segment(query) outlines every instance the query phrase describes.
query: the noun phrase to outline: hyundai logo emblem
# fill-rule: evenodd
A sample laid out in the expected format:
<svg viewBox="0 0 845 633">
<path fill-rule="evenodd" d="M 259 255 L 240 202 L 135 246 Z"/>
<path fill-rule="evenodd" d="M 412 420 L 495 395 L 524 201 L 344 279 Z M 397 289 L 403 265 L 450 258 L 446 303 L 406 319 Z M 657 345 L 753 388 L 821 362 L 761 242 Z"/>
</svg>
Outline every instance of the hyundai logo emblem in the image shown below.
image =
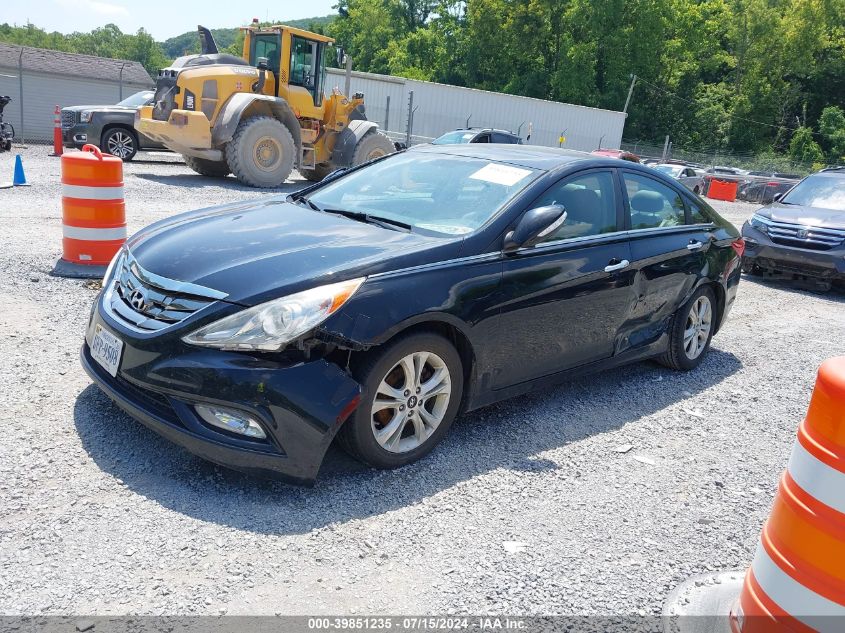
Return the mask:
<svg viewBox="0 0 845 633">
<path fill-rule="evenodd" d="M 147 305 L 147 298 L 143 291 L 139 289 L 134 289 L 130 295 L 129 300 L 130 305 L 138 312 L 145 312 Z"/>
<path fill-rule="evenodd" d="M 799 239 L 803 239 L 807 238 L 808 234 L 808 230 L 806 229 L 799 229 L 796 234 Z"/>
</svg>

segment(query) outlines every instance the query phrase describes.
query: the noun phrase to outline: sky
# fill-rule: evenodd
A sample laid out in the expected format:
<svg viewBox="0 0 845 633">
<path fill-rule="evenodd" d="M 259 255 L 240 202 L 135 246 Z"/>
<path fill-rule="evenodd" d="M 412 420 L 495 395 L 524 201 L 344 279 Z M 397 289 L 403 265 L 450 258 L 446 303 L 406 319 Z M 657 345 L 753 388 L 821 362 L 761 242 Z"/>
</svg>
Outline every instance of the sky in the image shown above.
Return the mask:
<svg viewBox="0 0 845 633">
<path fill-rule="evenodd" d="M 263 21 L 268 19 L 281 22 L 287 19 L 297 19 L 327 15 L 336 12 L 332 7 L 338 0 L 279 0 L 272 2 L 245 0 L 228 1 L 214 0 L 4 0 L 0 2 L 0 23 L 23 25 L 29 22 L 50 32 L 88 31 L 108 23 L 114 23 L 124 32 L 134 33 L 142 27 L 160 41 L 195 29 L 198 23 L 210 28 L 236 27 L 247 24 L 255 17 Z"/>
</svg>

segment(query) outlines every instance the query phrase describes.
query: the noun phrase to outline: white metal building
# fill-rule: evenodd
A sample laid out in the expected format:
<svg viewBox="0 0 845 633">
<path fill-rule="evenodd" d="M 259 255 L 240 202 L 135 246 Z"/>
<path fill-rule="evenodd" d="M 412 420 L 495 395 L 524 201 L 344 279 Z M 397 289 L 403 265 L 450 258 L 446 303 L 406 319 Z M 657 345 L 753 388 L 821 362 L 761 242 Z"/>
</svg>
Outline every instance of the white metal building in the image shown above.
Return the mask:
<svg viewBox="0 0 845 633">
<path fill-rule="evenodd" d="M 15 126 L 16 138 L 28 141 L 44 141 L 52 139 L 55 106 L 92 105 L 113 104 L 137 91 L 153 87 L 153 81 L 139 62 L 113 59 L 0 43 L 0 95 L 9 95 L 13 101 L 4 109 L 4 120 Z"/>
<path fill-rule="evenodd" d="M 534 124 L 530 144 L 558 147 L 560 135 L 566 137 L 562 147 L 591 152 L 599 147 L 620 148 L 626 115 L 620 112 L 474 89 L 368 73 L 352 72 L 350 92 L 364 92 L 368 119 L 378 122 L 383 129 L 394 132 L 405 132 L 407 128 L 408 107 L 411 91 L 413 91 L 413 137 L 433 138 L 453 129 L 466 126 L 499 128 L 521 133 L 523 139 L 527 134 L 529 123 Z M 328 88 L 336 86 L 344 89 L 345 75 L 343 70 L 329 69 Z M 389 98 L 389 111 L 385 108 Z"/>
</svg>

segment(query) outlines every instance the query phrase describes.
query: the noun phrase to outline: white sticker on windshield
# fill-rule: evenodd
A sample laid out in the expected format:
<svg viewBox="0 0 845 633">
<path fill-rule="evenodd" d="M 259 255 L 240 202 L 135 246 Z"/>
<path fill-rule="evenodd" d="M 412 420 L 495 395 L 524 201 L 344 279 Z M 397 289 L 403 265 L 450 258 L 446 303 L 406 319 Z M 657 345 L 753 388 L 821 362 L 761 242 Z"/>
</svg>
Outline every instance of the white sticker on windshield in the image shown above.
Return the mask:
<svg viewBox="0 0 845 633">
<path fill-rule="evenodd" d="M 507 165 L 495 163 L 490 163 L 472 174 L 470 178 L 511 187 L 523 178 L 531 173 L 532 171 Z"/>
</svg>

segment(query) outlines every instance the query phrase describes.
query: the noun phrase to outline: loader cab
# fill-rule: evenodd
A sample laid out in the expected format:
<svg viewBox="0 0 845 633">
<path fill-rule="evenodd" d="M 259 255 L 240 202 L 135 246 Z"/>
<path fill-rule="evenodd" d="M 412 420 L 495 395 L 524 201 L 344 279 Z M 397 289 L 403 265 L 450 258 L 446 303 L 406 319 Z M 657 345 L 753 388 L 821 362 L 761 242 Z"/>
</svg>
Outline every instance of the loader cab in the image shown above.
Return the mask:
<svg viewBox="0 0 845 633">
<path fill-rule="evenodd" d="M 268 67 L 274 78 L 273 95 L 286 99 L 303 111 L 311 111 L 321 108 L 323 102 L 326 77 L 325 57 L 331 38 L 286 26 L 280 25 L 267 28 L 245 27 L 244 58 L 252 66 L 257 66 L 259 58 L 265 57 L 268 61 Z"/>
</svg>

